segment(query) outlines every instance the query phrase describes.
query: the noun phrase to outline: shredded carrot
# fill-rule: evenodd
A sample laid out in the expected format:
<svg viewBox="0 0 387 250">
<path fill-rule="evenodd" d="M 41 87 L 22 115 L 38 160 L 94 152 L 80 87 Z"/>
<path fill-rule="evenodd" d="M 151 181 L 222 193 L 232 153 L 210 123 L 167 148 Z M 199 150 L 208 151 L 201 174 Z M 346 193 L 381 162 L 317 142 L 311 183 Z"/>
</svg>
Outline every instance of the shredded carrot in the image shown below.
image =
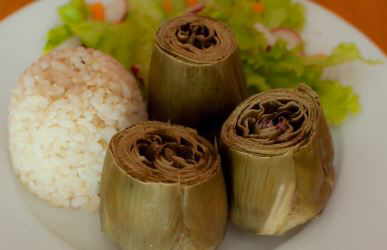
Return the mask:
<svg viewBox="0 0 387 250">
<path fill-rule="evenodd" d="M 259 2 L 255 2 L 257 3 L 254 3 L 252 7 L 253 11 L 257 13 L 261 13 L 263 12 L 265 8 L 263 4 Z"/>
<path fill-rule="evenodd" d="M 198 5 L 198 0 L 186 0 L 186 4 L 188 7 L 192 7 L 196 5 L 197 3 Z"/>
<path fill-rule="evenodd" d="M 169 13 L 173 11 L 173 5 L 172 0 L 164 0 L 163 3 L 163 8 L 165 11 L 165 12 Z"/>
<path fill-rule="evenodd" d="M 103 21 L 105 20 L 105 8 L 103 4 L 99 2 L 97 2 L 89 5 L 90 11 L 92 15 L 92 18 L 96 20 Z"/>
</svg>

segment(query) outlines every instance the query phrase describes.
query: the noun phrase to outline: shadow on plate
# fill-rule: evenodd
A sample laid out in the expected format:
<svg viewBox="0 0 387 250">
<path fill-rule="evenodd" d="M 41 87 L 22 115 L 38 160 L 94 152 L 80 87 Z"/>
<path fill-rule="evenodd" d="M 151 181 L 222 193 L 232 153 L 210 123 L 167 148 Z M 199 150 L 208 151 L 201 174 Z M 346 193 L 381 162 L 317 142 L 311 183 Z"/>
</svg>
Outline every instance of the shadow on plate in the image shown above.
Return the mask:
<svg viewBox="0 0 387 250">
<path fill-rule="evenodd" d="M 232 225 L 231 224 L 228 231 L 224 242 L 220 248 L 220 250 L 233 250 L 237 249 L 250 250 L 275 250 L 279 247 L 284 244 L 303 230 L 306 226 L 301 226 L 297 228 L 282 236 L 276 236 L 278 237 L 270 236 L 258 236 L 251 233 L 247 233 L 243 231 Z"/>
</svg>

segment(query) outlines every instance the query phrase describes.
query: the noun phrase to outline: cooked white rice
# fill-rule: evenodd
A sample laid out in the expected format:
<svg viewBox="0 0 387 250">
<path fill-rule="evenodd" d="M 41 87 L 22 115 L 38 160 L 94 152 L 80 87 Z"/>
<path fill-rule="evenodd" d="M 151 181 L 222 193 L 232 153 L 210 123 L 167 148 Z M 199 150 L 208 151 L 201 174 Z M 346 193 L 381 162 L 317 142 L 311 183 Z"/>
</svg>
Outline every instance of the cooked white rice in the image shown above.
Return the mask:
<svg viewBox="0 0 387 250">
<path fill-rule="evenodd" d="M 42 57 L 24 72 L 11 96 L 9 123 L 9 135 L 10 149 L 13 166 L 17 175 L 30 191 L 55 206 L 69 208 L 81 208 L 89 210 L 96 210 L 99 205 L 99 198 L 98 194 L 100 178 L 106 149 L 111 137 L 118 131 L 147 118 L 145 105 L 135 79 L 114 59 L 97 50 L 78 48 L 59 50 Z"/>
</svg>

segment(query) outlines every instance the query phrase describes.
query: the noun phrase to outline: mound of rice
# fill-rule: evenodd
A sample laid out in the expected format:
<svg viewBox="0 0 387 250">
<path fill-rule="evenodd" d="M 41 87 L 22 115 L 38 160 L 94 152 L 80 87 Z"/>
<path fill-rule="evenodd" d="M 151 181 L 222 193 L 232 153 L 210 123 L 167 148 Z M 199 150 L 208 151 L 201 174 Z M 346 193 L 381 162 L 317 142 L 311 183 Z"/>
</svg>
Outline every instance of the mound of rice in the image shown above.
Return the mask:
<svg viewBox="0 0 387 250">
<path fill-rule="evenodd" d="M 21 181 L 28 189 L 41 198 L 58 207 L 87 209 L 92 211 L 97 209 L 99 205 L 99 184 L 106 148 L 112 136 L 118 131 L 131 125 L 147 119 L 146 108 L 136 81 L 116 60 L 98 51 L 79 47 L 70 49 L 58 50 L 42 57 L 25 71 L 19 80 L 17 87 L 12 94 L 10 106 L 9 127 L 9 139 L 12 164 L 17 175 Z"/>
</svg>

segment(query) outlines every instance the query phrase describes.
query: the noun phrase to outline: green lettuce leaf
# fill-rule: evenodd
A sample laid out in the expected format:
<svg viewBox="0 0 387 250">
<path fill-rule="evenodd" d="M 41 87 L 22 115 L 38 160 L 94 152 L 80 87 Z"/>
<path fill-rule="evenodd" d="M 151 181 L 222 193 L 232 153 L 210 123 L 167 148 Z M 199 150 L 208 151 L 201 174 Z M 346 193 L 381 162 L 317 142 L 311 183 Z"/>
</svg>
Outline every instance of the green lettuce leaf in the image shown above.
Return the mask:
<svg viewBox="0 0 387 250">
<path fill-rule="evenodd" d="M 58 8 L 58 14 L 63 24 L 57 26 L 49 30 L 46 36 L 46 43 L 43 50 L 46 53 L 57 47 L 67 40 L 75 35 L 73 29 L 74 25 L 78 25 L 88 20 L 89 12 L 87 6 L 84 0 L 70 0 L 69 2 Z"/>
<path fill-rule="evenodd" d="M 303 5 L 299 3 L 295 3 L 293 0 L 264 0 L 258 1 L 262 3 L 264 7 L 264 11 L 261 13 L 255 13 L 252 8 L 252 5 L 257 2 L 256 0 L 212 0 L 207 5 L 205 12 L 205 14 L 226 22 L 243 22 L 245 26 L 250 26 L 258 22 L 261 23 L 270 28 L 290 28 L 296 30 L 300 30 L 304 27 L 305 21 L 305 10 Z"/>
<path fill-rule="evenodd" d="M 341 44 L 335 48 L 330 56 L 322 57 L 314 57 L 302 56 L 295 50 L 288 50 L 285 43 L 281 41 L 276 44 L 270 50 L 252 55 L 246 52 L 242 53 L 242 58 L 245 68 L 249 89 L 254 92 L 264 91 L 271 88 L 292 88 L 298 86 L 299 83 L 305 83 L 312 87 L 320 96 L 322 105 L 328 120 L 331 125 L 339 125 L 350 116 L 359 113 L 361 108 L 358 96 L 350 86 L 346 86 L 337 81 L 321 79 L 326 68 L 335 65 L 350 62 L 355 60 L 370 61 L 363 58 L 355 45 L 351 44 Z"/>
<path fill-rule="evenodd" d="M 340 83 L 341 82 L 329 80 L 325 80 L 314 84 L 314 88 L 318 93 L 320 97 L 321 104 L 326 115 L 328 122 L 332 125 L 337 126 L 342 124 L 346 120 L 349 115 L 353 115 L 358 113 L 361 111 L 361 107 L 359 97 L 350 86 L 345 86 Z"/>
<path fill-rule="evenodd" d="M 58 13 L 60 17 L 62 22 L 68 25 L 77 24 L 78 24 L 87 20 L 89 13 L 87 6 L 84 0 L 72 0 L 66 4 L 62 6 L 58 9 Z"/>
<path fill-rule="evenodd" d="M 261 0 L 264 6 L 266 11 L 263 12 L 263 24 L 270 28 L 289 28 L 299 30 L 303 28 L 305 21 L 304 6 L 298 3 L 295 3 L 291 0 Z"/>
<path fill-rule="evenodd" d="M 56 27 L 55 27 L 50 30 L 49 31 L 46 36 L 46 40 L 47 40 L 44 48 L 44 52 L 48 52 L 55 48 L 73 36 L 73 34 L 70 28 L 66 25 L 61 25 Z"/>
<path fill-rule="evenodd" d="M 324 67 L 329 67 L 356 61 L 360 61 L 367 64 L 378 64 L 383 63 L 378 60 L 374 60 L 366 59 L 362 54 L 355 43 L 341 43 L 334 49 L 330 55 L 317 57 L 310 57 L 309 59 L 311 64 L 318 64 Z"/>
<path fill-rule="evenodd" d="M 125 67 L 130 68 L 134 63 L 142 66 L 142 74 L 144 78 L 146 75 L 151 55 L 153 43 L 153 36 L 161 22 L 167 19 L 169 14 L 162 10 L 162 0 L 130 0 L 131 10 L 127 18 L 123 23 L 117 24 L 94 21 L 89 18 L 88 8 L 84 0 L 73 0 L 57 9 L 63 25 L 54 28 L 49 32 L 44 51 L 49 51 L 58 46 L 67 38 L 74 36 L 78 37 L 86 47 L 98 49 L 113 56 L 122 63 Z"/>
</svg>

